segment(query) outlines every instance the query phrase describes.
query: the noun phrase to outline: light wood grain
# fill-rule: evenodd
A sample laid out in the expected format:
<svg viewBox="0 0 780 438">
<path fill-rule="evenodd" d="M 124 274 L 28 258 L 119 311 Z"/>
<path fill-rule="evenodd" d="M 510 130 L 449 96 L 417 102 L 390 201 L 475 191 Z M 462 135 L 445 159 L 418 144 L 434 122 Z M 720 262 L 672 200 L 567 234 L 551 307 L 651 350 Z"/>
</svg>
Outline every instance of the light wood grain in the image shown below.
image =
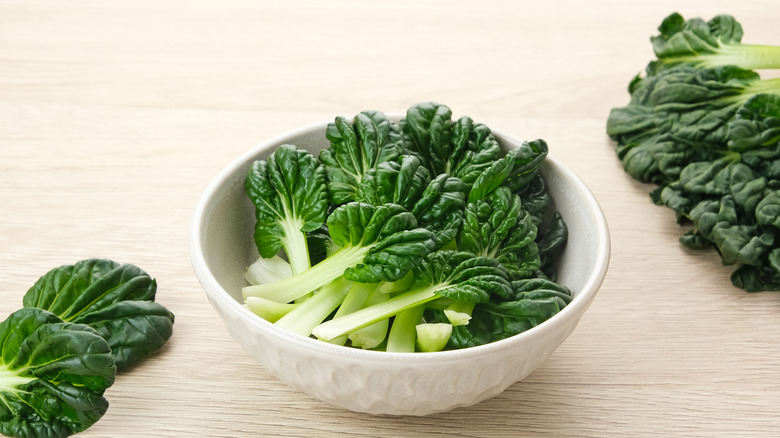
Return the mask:
<svg viewBox="0 0 780 438">
<path fill-rule="evenodd" d="M 744 24 L 746 42 L 780 43 L 777 31 L 780 3 L 773 0 L 719 1 L 429 1 L 425 2 L 160 0 L 64 2 L 5 0 L 0 7 L 0 318 L 19 307 L 26 288 L 52 267 L 95 256 L 138 264 L 159 280 L 158 300 L 176 314 L 174 336 L 165 348 L 119 377 L 107 393 L 111 409 L 84 437 L 380 436 L 384 437 L 595 436 L 776 436 L 780 395 L 780 293 L 749 294 L 732 287 L 717 254 L 685 250 L 676 241 L 682 233 L 671 212 L 650 203 L 649 189 L 624 175 L 604 128 L 609 109 L 627 103 L 626 84 L 653 56 L 648 39 L 665 16 L 676 10 L 688 17 L 732 13 Z M 367 416 L 332 408 L 280 383 L 238 347 L 208 303 L 189 265 L 187 236 L 191 212 L 201 192 L 218 171 L 251 146 L 296 127 L 367 109 L 399 112 L 424 99 L 441 101 L 455 111 L 518 137 L 547 139 L 553 155 L 575 171 L 591 187 L 606 213 L 612 236 L 612 263 L 602 290 L 575 332 L 540 369 L 499 396 L 472 407 L 422 418 L 391 418 Z"/>
</svg>

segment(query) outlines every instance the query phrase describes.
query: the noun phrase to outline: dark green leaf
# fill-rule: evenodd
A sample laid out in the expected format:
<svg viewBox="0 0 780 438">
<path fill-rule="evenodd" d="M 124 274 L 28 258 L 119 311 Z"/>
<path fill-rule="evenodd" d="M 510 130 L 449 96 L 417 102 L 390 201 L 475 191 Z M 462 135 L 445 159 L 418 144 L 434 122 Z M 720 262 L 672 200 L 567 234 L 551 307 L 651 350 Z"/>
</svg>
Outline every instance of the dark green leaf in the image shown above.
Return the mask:
<svg viewBox="0 0 780 438">
<path fill-rule="evenodd" d="M 41 436 L 62 437 L 83 431 L 100 419 L 109 407 L 102 393 L 113 384 L 116 371 L 110 348 L 104 339 L 94 330 L 86 325 L 63 322 L 54 314 L 37 308 L 24 308 L 12 314 L 0 324 L 0 345 L 2 358 L 0 369 L 0 433 L 15 437 L 37 437 Z"/>
<path fill-rule="evenodd" d="M 64 265 L 50 271 L 40 278 L 23 297 L 23 307 L 44 309 L 53 313 L 65 321 L 89 325 L 105 336 L 111 346 L 123 346 L 114 351 L 117 367 L 123 369 L 161 346 L 169 338 L 174 318 L 163 306 L 143 303 L 154 301 L 157 287 L 155 280 L 135 265 L 118 263 L 108 259 L 86 259 L 71 265 Z M 123 339 L 122 335 L 132 333 L 135 340 Z M 132 308 L 132 316 L 125 311 Z M 167 337 L 161 338 L 167 332 Z"/>
<path fill-rule="evenodd" d="M 363 258 L 363 262 L 344 271 L 344 276 L 350 280 L 367 283 L 399 280 L 435 247 L 433 232 L 418 227 L 416 217 L 397 204 L 388 204 L 381 206 L 352 202 L 339 207 L 330 215 L 327 222 L 329 231 L 334 242 L 343 249 L 352 246 L 371 246 L 367 255 Z"/>
<path fill-rule="evenodd" d="M 419 265 L 414 269 L 415 284 L 413 288 L 440 285 L 444 287 L 438 289 L 436 293 L 441 296 L 454 300 L 475 303 L 488 301 L 492 296 L 509 297 L 512 292 L 511 286 L 507 279 L 507 275 L 500 265 L 497 260 L 485 257 L 475 257 L 472 253 L 444 250 L 439 250 L 431 253 L 421 261 Z"/>
<path fill-rule="evenodd" d="M 451 242 L 456 236 L 462 224 L 467 186 L 458 178 L 449 176 L 445 174 L 440 174 L 428 184 L 419 200 L 414 205 L 411 211 L 417 219 L 419 226 L 427 229 L 433 233 L 437 249 Z"/>
<path fill-rule="evenodd" d="M 171 336 L 174 316 L 168 309 L 158 303 L 147 301 L 120 301 L 85 315 L 79 322 L 88 325 L 96 330 L 108 342 L 118 369 L 124 369 L 162 347 Z"/>
<path fill-rule="evenodd" d="M 529 213 L 521 208 L 521 198 L 510 191 L 508 187 L 502 186 L 495 190 L 486 198 L 466 205 L 463 225 L 459 234 L 458 245 L 459 250 L 485 257 L 496 258 L 514 279 L 530 277 L 542 265 L 536 240 L 538 229 Z"/>
<path fill-rule="evenodd" d="M 260 255 L 265 258 L 273 257 L 282 249 L 286 250 L 292 266 L 299 266 L 298 270 L 304 269 L 308 262 L 305 248 L 299 248 L 305 243 L 303 233 L 316 230 L 321 227 L 325 220 L 328 208 L 328 195 L 324 168 L 312 155 L 291 145 L 282 145 L 265 160 L 255 161 L 251 166 L 246 179 L 246 191 L 255 206 L 256 224 L 254 237 Z"/>
<path fill-rule="evenodd" d="M 330 202 L 337 205 L 356 200 L 358 187 L 367 171 L 383 162 L 396 160 L 403 152 L 403 140 L 398 125 L 393 123 L 380 111 L 363 111 L 355 116 L 352 122 L 340 116 L 326 128 L 326 136 L 330 143 L 330 147 L 319 154 L 319 160 L 323 163 L 327 176 Z"/>
<path fill-rule="evenodd" d="M 743 151 L 761 147 L 771 146 L 775 147 L 780 140 L 780 96 L 771 94 L 757 94 L 749 99 L 737 112 L 735 118 L 729 125 L 729 148 L 738 151 Z"/>
<path fill-rule="evenodd" d="M 540 324 L 559 312 L 562 307 L 560 298 L 552 294 L 548 296 L 543 296 L 539 298 L 528 298 L 515 301 L 495 302 L 480 303 L 475 306 L 469 324 L 453 327 L 453 332 L 447 345 L 446 349 L 454 349 L 472 347 L 502 340 L 523 332 Z"/>
<path fill-rule="evenodd" d="M 417 156 L 403 155 L 396 161 L 389 161 L 378 164 L 377 167 L 368 170 L 360 183 L 356 196 L 356 201 L 377 206 L 390 203 L 397 204 L 409 210 L 418 202 L 431 179 L 429 170 L 421 164 Z"/>
</svg>

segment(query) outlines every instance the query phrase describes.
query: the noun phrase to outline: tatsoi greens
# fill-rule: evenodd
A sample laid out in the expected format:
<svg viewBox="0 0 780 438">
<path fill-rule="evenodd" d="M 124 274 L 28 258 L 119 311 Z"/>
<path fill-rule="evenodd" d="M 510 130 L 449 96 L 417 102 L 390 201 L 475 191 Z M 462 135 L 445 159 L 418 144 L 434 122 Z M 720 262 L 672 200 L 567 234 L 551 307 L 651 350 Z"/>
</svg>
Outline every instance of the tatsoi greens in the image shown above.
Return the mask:
<svg viewBox="0 0 780 438">
<path fill-rule="evenodd" d="M 305 233 L 314 231 L 323 225 L 328 207 L 324 168 L 313 156 L 292 146 L 286 145 L 281 147 L 265 161 L 254 162 L 246 181 L 246 190 L 255 205 L 256 218 L 255 241 L 264 258 L 273 257 L 283 248 L 290 263 L 293 274 L 302 272 L 310 267 L 310 258 Z"/>
<path fill-rule="evenodd" d="M 113 384 L 117 370 L 124 370 L 161 347 L 171 337 L 174 315 L 155 301 L 156 281 L 138 267 L 105 259 L 86 259 L 71 265 L 64 265 L 51 270 L 40 278 L 23 297 L 23 307 L 0 323 L 0 434 L 16 437 L 62 437 L 83 431 L 99 420 L 109 407 L 103 395 L 104 391 Z"/>
<path fill-rule="evenodd" d="M 752 69 L 780 68 L 780 47 L 741 44 L 742 27 L 733 17 L 721 15 L 708 22 L 699 19 L 685 20 L 678 14 L 671 14 L 659 27 L 661 34 L 651 39 L 658 59 L 649 63 L 644 77 L 637 76 L 629 85 L 631 99 L 628 106 L 611 110 L 606 131 L 617 143 L 617 153 L 627 173 L 640 181 L 654 183 L 659 187 L 651 193 L 651 200 L 674 210 L 679 222 L 691 222 L 694 228 L 680 239 L 684 245 L 694 248 L 716 248 L 724 264 L 738 266 L 731 278 L 733 284 L 748 291 L 780 290 L 780 224 L 777 200 L 780 187 L 780 78 L 763 79 Z"/>
<path fill-rule="evenodd" d="M 64 322 L 54 314 L 44 310 L 33 308 L 24 308 L 15 312 L 0 324 L 0 430 L 4 435 L 18 437 L 65 436 L 85 430 L 101 418 L 108 408 L 108 403 L 103 396 L 104 391 L 113 384 L 116 371 L 109 345 L 96 331 L 85 325 Z"/>
<path fill-rule="evenodd" d="M 285 183 L 284 205 L 307 205 L 306 214 L 318 221 L 295 219 L 292 208 L 276 208 L 268 223 L 295 223 L 295 227 L 262 226 L 265 238 L 255 240 L 261 257 L 247 270 L 248 285 L 242 290 L 248 309 L 285 329 L 335 344 L 396 352 L 433 351 L 477 345 L 503 339 L 539 324 L 561 310 L 572 297 L 567 288 L 554 282 L 554 259 L 567 240 L 566 226 L 559 214 L 548 210 L 550 199 L 539 171 L 548 151 L 545 141 L 524 142 L 520 148 L 504 153 L 489 128 L 466 117 L 453 121 L 451 110 L 442 104 L 427 102 L 412 106 L 397 124 L 378 111 L 363 111 L 350 120 L 339 116 L 325 131 L 330 146 L 319 154 L 317 161 L 306 152 L 286 144 L 252 165 L 247 178 L 247 193 L 257 208 L 258 221 L 264 220 L 267 205 L 278 202 L 280 190 L 272 184 L 259 184 L 254 181 L 275 180 L 257 169 L 283 169 Z M 295 242 L 326 249 L 309 252 L 311 266 L 300 272 L 278 256 L 282 248 L 291 261 L 290 251 L 282 243 L 290 230 L 304 235 Z M 293 174 L 295 168 L 302 168 L 308 178 Z M 521 292 L 515 283 L 526 281 Z M 300 166 L 300 157 L 306 157 L 306 166 Z"/>
<path fill-rule="evenodd" d="M 23 297 L 23 306 L 49 310 L 66 322 L 88 324 L 107 340 L 118 369 L 125 369 L 163 346 L 172 334 L 173 314 L 155 300 L 157 283 L 145 272 L 133 264 L 122 264 L 106 259 L 86 259 L 71 265 L 64 265 L 51 270 L 39 279 Z"/>
</svg>

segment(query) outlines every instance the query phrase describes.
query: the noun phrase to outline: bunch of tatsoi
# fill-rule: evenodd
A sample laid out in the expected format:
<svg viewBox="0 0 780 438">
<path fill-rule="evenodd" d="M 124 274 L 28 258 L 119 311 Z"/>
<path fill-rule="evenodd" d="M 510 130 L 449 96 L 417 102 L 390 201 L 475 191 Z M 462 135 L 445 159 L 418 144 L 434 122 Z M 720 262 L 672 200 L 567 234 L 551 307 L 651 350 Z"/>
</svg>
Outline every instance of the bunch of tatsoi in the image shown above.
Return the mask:
<svg viewBox="0 0 780 438">
<path fill-rule="evenodd" d="M 731 277 L 733 284 L 749 291 L 780 290 L 780 78 L 762 79 L 753 69 L 780 69 L 780 46 L 753 45 L 741 44 L 742 26 L 729 15 L 721 15 L 707 22 L 700 19 L 685 20 L 678 14 L 671 14 L 659 28 L 660 34 L 651 39 L 657 59 L 648 64 L 645 77 L 637 76 L 629 85 L 631 100 L 627 106 L 612 109 L 607 124 L 607 132 L 617 143 L 617 152 L 626 172 L 638 180 L 657 184 L 658 188 L 651 193 L 652 201 L 675 210 L 679 222 L 691 222 L 694 228 L 680 239 L 683 244 L 697 248 L 716 248 L 724 264 L 737 266 Z"/>
<path fill-rule="evenodd" d="M 465 116 L 455 121 L 448 106 L 423 102 L 408 109 L 405 117 L 396 124 L 379 111 L 363 111 L 351 120 L 338 116 L 325 130 L 329 147 L 316 156 L 291 144 L 278 147 L 267 159 L 254 162 L 246 178 L 246 191 L 256 207 L 255 242 L 261 256 L 246 272 L 250 285 L 243 289 L 246 306 L 258 315 L 290 331 L 336 344 L 397 352 L 432 351 L 473 346 L 499 340 L 531 328 L 556 314 L 572 299 L 568 288 L 554 282 L 553 259 L 568 237 L 561 215 L 547 211 L 550 198 L 539 170 L 548 150 L 545 141 L 524 142 L 520 148 L 503 153 L 489 128 Z"/>
<path fill-rule="evenodd" d="M 100 419 L 109 408 L 104 393 L 115 381 L 116 373 L 128 369 L 163 346 L 171 336 L 174 316 L 168 309 L 156 302 L 157 282 L 136 265 L 120 264 L 111 260 L 92 258 L 54 268 L 41 277 L 24 295 L 22 308 L 10 314 L 0 325 L 0 434 L 12 437 L 63 437 L 84 431 Z"/>
</svg>

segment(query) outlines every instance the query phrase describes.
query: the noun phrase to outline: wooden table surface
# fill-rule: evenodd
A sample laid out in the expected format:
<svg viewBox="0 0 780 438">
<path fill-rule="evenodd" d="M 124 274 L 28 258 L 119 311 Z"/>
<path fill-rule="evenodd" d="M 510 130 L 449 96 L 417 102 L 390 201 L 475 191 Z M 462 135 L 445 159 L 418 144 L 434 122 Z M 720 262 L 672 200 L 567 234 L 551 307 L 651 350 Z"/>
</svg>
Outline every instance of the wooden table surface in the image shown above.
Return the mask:
<svg viewBox="0 0 780 438">
<path fill-rule="evenodd" d="M 719 13 L 732 13 L 745 27 L 745 42 L 779 44 L 780 3 L 775 0 L 715 1 L 429 1 L 425 2 L 164 0 L 54 2 L 33 0 L 2 0 L 0 8 L 0 320 L 21 306 L 22 294 L 48 269 L 94 256 L 140 265 L 159 281 L 157 300 L 176 314 L 173 337 L 163 349 L 117 379 L 107 393 L 110 410 L 83 437 L 376 436 L 380 437 L 603 436 L 776 436 L 780 416 L 780 293 L 746 293 L 731 286 L 729 273 L 714 252 L 687 251 L 676 241 L 682 232 L 670 210 L 653 205 L 648 196 L 651 186 L 635 182 L 624 173 L 604 128 L 610 108 L 628 103 L 627 82 L 653 57 L 649 38 L 669 12 L 708 19 Z M 188 229 L 193 208 L 206 185 L 225 166 L 253 145 L 297 127 L 369 109 L 400 113 L 413 103 L 430 100 L 448 104 L 457 116 L 465 115 L 518 137 L 547 139 L 553 155 L 577 173 L 598 197 L 611 227 L 612 256 L 608 275 L 596 299 L 576 330 L 541 368 L 500 395 L 475 406 L 421 418 L 375 417 L 332 408 L 279 382 L 245 353 L 227 332 L 193 274 L 188 253 Z"/>
</svg>

